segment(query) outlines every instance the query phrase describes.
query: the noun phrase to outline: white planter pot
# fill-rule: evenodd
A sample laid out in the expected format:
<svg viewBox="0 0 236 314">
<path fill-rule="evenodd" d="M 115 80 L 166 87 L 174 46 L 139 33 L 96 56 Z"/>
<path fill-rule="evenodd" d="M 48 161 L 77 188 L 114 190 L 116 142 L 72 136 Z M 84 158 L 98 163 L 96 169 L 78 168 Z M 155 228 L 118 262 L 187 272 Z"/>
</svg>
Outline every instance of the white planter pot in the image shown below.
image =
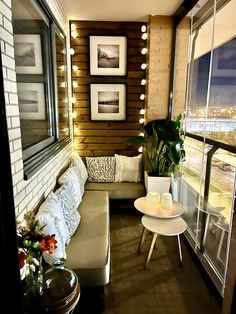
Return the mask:
<svg viewBox="0 0 236 314">
<path fill-rule="evenodd" d="M 168 193 L 170 188 L 170 184 L 171 178 L 169 177 L 158 177 L 148 176 L 147 172 L 145 170 L 144 175 L 144 181 L 147 193 L 153 191 L 157 192 L 161 194 L 166 193 Z"/>
</svg>

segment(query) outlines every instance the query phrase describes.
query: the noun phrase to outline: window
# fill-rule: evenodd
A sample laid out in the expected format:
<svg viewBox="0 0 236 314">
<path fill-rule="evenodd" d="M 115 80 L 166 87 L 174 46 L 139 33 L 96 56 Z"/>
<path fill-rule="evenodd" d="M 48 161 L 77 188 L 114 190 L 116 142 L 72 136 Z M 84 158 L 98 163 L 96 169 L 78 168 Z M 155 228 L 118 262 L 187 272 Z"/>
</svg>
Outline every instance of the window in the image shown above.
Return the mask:
<svg viewBox="0 0 236 314">
<path fill-rule="evenodd" d="M 67 88 L 66 71 L 66 53 L 65 36 L 54 21 L 53 17 L 45 6 L 41 6 L 33 0 L 12 0 L 13 23 L 14 43 L 16 70 L 17 87 L 19 106 L 21 133 L 25 171 L 27 174 L 27 168 L 34 173 L 41 161 L 45 163 L 47 156 L 45 149 L 69 139 L 69 117 Z M 40 160 L 41 153 L 44 158 Z M 34 164 L 32 168 L 32 161 Z"/>
<path fill-rule="evenodd" d="M 185 128 L 186 132 L 185 140 L 186 160 L 183 165 L 183 178 L 181 182 L 181 189 L 180 198 L 185 210 L 185 218 L 188 224 L 186 237 L 205 267 L 219 291 L 223 297 L 225 288 L 229 250 L 229 243 L 232 225 L 234 204 L 236 189 L 235 177 L 236 169 L 236 59 L 236 31 L 234 14 L 236 6 L 236 0 L 232 0 L 217 10 L 218 1 L 209 2 L 198 11 L 198 18 L 193 16 L 193 30 L 190 35 L 191 43 L 191 54 L 189 60 Z M 213 2 L 216 10 L 208 8 Z M 208 15 L 210 11 L 217 14 Z"/>
</svg>

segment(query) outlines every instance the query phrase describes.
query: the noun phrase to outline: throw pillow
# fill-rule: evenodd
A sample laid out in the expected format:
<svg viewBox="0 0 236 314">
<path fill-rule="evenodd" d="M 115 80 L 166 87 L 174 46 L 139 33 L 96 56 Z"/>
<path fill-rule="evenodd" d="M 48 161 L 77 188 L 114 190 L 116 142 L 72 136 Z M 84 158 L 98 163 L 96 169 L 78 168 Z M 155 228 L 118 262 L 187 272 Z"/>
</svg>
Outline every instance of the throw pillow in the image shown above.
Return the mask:
<svg viewBox="0 0 236 314">
<path fill-rule="evenodd" d="M 115 176 L 115 182 L 138 182 L 142 181 L 142 154 L 139 155 L 134 157 L 129 157 L 115 154 L 116 165 Z"/>
<path fill-rule="evenodd" d="M 72 166 L 73 166 L 77 169 L 78 173 L 80 173 L 81 178 L 83 182 L 84 185 L 88 177 L 88 173 L 85 165 L 81 157 L 75 152 L 74 152 L 72 156 L 72 164 L 71 162 Z"/>
<path fill-rule="evenodd" d="M 57 195 L 58 199 L 60 202 L 65 222 L 68 229 L 69 234 L 70 238 L 74 233 L 79 225 L 81 217 L 77 209 L 76 203 L 72 195 L 73 194 L 71 190 L 72 189 L 71 185 L 63 185 L 57 190 L 56 190 L 55 194 Z"/>
<path fill-rule="evenodd" d="M 86 157 L 86 161 L 88 174 L 88 181 L 93 182 L 114 182 L 115 170 L 115 157 L 109 157 L 103 156 L 105 157 Z"/>
<path fill-rule="evenodd" d="M 46 262 L 52 265 L 54 261 L 60 258 L 66 258 L 65 245 L 69 243 L 70 239 L 68 229 L 65 222 L 59 200 L 57 198 L 54 193 L 50 193 L 50 194 L 43 203 L 40 207 L 35 217 L 35 221 L 38 220 L 43 227 L 42 231 L 46 234 L 50 235 L 55 234 L 55 238 L 57 241 L 57 247 L 50 255 L 43 252 L 43 256 Z"/>
<path fill-rule="evenodd" d="M 72 195 L 76 204 L 75 207 L 78 207 L 82 200 L 82 197 L 84 193 L 84 183 L 79 172 L 78 172 L 76 167 L 72 166 L 71 166 L 59 177 L 58 181 L 59 185 L 70 185 Z"/>
</svg>

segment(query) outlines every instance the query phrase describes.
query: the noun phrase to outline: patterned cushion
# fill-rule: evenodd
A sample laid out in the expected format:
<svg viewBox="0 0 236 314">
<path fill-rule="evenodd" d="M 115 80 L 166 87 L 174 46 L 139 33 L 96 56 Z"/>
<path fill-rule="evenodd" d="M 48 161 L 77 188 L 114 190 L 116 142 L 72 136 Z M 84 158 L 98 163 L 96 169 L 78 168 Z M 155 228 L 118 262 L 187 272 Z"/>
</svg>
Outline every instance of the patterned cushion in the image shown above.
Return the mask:
<svg viewBox="0 0 236 314">
<path fill-rule="evenodd" d="M 76 168 L 78 173 L 80 173 L 80 176 L 82 180 L 82 181 L 84 185 L 88 177 L 88 173 L 85 165 L 81 157 L 75 152 L 74 152 L 72 156 L 72 163 L 70 164 Z"/>
<path fill-rule="evenodd" d="M 58 181 L 59 185 L 70 185 L 71 187 L 71 189 L 72 195 L 76 203 L 75 207 L 77 208 L 81 202 L 82 201 L 82 197 L 84 193 L 84 184 L 80 174 L 75 166 L 71 166 L 59 177 Z"/>
<path fill-rule="evenodd" d="M 64 218 L 61 206 L 59 201 L 55 194 L 51 192 L 44 202 L 43 202 L 38 211 L 35 217 L 35 221 L 38 220 L 43 227 L 43 232 L 48 235 L 55 234 L 55 238 L 57 241 L 57 248 L 50 254 L 43 253 L 44 258 L 47 263 L 52 264 L 56 259 L 61 258 L 66 258 L 65 245 L 69 243 L 70 239 L 68 231 Z"/>
<path fill-rule="evenodd" d="M 71 185 L 64 185 L 57 190 L 56 190 L 55 194 L 56 194 L 61 205 L 65 222 L 68 229 L 69 234 L 70 238 L 73 235 L 77 228 L 80 222 L 81 217 L 77 209 L 75 200 L 74 199 L 72 195 L 71 189 Z"/>
<path fill-rule="evenodd" d="M 115 170 L 115 157 L 86 157 L 86 161 L 88 173 L 88 181 L 93 182 L 114 182 Z"/>
</svg>

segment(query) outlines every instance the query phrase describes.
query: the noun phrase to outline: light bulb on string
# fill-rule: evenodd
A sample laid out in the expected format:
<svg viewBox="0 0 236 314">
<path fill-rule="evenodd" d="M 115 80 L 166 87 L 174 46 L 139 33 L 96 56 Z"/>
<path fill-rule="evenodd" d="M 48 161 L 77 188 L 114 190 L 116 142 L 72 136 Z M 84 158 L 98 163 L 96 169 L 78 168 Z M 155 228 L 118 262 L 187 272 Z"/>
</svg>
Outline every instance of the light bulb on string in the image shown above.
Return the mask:
<svg viewBox="0 0 236 314">
<path fill-rule="evenodd" d="M 74 88 L 78 87 L 78 83 L 75 81 L 74 80 L 72 84 Z"/>
<path fill-rule="evenodd" d="M 141 94 L 140 96 L 140 100 L 144 100 L 145 98 L 145 94 Z"/>
<path fill-rule="evenodd" d="M 141 109 L 140 112 L 141 115 L 144 115 L 145 113 L 145 109 Z"/>
<path fill-rule="evenodd" d="M 73 104 L 76 103 L 76 98 L 74 97 L 72 97 L 71 101 Z"/>
<path fill-rule="evenodd" d="M 146 63 L 142 63 L 141 65 L 141 69 L 144 70 L 146 69 L 147 65 Z"/>
<path fill-rule="evenodd" d="M 76 25 L 75 24 L 71 24 L 71 30 L 74 31 L 76 30 Z"/>
<path fill-rule="evenodd" d="M 143 33 L 142 35 L 142 39 L 145 40 L 147 39 L 147 33 Z"/>
<path fill-rule="evenodd" d="M 75 119 L 77 116 L 76 112 L 72 112 L 72 116 L 71 114 L 72 119 Z"/>
<path fill-rule="evenodd" d="M 144 118 L 140 118 L 139 121 L 140 124 L 142 124 L 146 121 L 145 120 Z"/>
<path fill-rule="evenodd" d="M 145 33 L 147 29 L 146 25 L 142 25 L 141 27 L 141 31 L 144 33 Z"/>
<path fill-rule="evenodd" d="M 147 48 L 142 48 L 141 53 L 141 54 L 145 55 L 147 52 Z"/>
<path fill-rule="evenodd" d="M 74 65 L 72 66 L 72 70 L 76 72 L 76 70 L 77 72 L 79 68 L 77 67 L 79 66 Z"/>
<path fill-rule="evenodd" d="M 144 137 L 144 132 L 140 132 L 139 135 L 140 136 Z"/>
<path fill-rule="evenodd" d="M 70 54 L 73 55 L 74 55 L 75 51 L 73 48 L 70 48 Z"/>
<path fill-rule="evenodd" d="M 141 80 L 141 85 L 146 85 L 146 80 L 144 79 Z"/>
<path fill-rule="evenodd" d="M 138 152 L 142 153 L 143 151 L 143 147 L 142 146 L 138 148 Z"/>
<path fill-rule="evenodd" d="M 75 39 L 79 36 L 78 35 L 76 31 L 72 31 L 74 32 L 71 32 L 71 37 Z"/>
</svg>

